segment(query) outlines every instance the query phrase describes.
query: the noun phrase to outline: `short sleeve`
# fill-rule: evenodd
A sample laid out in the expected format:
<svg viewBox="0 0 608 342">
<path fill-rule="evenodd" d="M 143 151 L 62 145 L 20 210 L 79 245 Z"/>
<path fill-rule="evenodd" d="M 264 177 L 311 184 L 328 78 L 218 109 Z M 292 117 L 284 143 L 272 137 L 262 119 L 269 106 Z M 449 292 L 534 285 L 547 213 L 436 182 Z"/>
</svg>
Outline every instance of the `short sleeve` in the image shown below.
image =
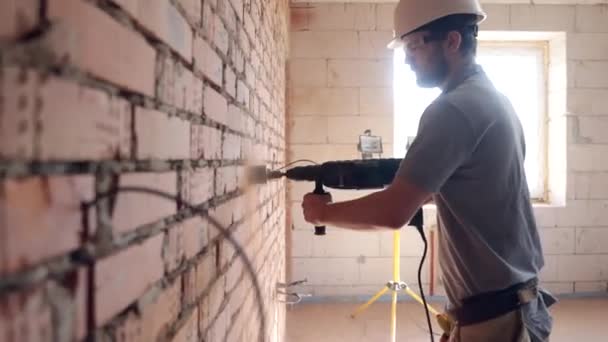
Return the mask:
<svg viewBox="0 0 608 342">
<path fill-rule="evenodd" d="M 438 99 L 427 108 L 421 118 L 417 134 L 398 170 L 396 176 L 406 180 L 432 193 L 437 193 L 459 166 L 468 160 L 475 147 L 477 139 L 470 123 L 463 113 L 453 105 L 444 100 Z"/>
</svg>

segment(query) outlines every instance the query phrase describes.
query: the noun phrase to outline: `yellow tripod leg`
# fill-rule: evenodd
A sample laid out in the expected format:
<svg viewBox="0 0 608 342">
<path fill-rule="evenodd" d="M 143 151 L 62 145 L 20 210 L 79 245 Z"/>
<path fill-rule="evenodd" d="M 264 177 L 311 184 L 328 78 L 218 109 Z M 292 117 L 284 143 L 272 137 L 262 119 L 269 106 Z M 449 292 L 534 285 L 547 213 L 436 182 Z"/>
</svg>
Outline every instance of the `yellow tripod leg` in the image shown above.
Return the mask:
<svg viewBox="0 0 608 342">
<path fill-rule="evenodd" d="M 374 302 L 387 292 L 390 289 L 387 287 L 385 287 L 382 289 L 367 302 L 364 304 L 358 307 L 351 315 L 352 319 L 353 318 L 360 313 L 366 309 Z"/>
<path fill-rule="evenodd" d="M 397 297 L 398 293 L 397 291 L 393 291 L 392 296 L 391 318 L 391 325 L 390 329 L 391 337 L 391 342 L 396 342 L 396 335 L 397 323 L 396 319 L 397 315 L 397 305 L 396 307 L 397 301 Z"/>
</svg>

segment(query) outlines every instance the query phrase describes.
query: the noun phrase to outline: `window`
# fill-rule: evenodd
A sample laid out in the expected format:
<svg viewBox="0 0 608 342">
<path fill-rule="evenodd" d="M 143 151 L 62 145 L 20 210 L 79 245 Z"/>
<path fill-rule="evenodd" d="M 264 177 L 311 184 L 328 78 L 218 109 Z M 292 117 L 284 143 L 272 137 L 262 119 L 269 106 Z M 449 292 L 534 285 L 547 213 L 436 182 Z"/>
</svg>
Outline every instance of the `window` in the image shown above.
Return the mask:
<svg viewBox="0 0 608 342">
<path fill-rule="evenodd" d="M 535 200 L 544 200 L 546 196 L 546 173 L 547 153 L 546 149 L 547 97 L 547 43 L 543 41 L 479 41 L 477 57 L 477 61 L 483 68 L 498 90 L 510 98 L 524 129 L 526 144 L 525 170 L 531 195 Z M 394 156 L 404 157 L 406 147 L 416 134 L 419 120 L 423 111 L 440 93 L 440 89 L 423 89 L 416 86 L 415 75 L 404 62 L 404 52 L 398 48 L 394 55 L 394 91 L 395 107 Z"/>
</svg>

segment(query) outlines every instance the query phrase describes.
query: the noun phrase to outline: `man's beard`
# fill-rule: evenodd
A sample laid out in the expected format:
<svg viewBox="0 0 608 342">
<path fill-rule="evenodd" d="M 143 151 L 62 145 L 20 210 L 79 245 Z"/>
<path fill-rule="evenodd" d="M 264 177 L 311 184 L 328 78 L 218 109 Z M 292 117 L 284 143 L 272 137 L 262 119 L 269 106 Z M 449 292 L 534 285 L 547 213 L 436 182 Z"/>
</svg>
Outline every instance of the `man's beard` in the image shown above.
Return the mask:
<svg viewBox="0 0 608 342">
<path fill-rule="evenodd" d="M 444 82 L 447 77 L 449 69 L 447 61 L 444 55 L 438 52 L 435 57 L 429 72 L 425 74 L 419 73 L 417 75 L 417 86 L 424 88 L 432 88 L 440 86 Z"/>
</svg>

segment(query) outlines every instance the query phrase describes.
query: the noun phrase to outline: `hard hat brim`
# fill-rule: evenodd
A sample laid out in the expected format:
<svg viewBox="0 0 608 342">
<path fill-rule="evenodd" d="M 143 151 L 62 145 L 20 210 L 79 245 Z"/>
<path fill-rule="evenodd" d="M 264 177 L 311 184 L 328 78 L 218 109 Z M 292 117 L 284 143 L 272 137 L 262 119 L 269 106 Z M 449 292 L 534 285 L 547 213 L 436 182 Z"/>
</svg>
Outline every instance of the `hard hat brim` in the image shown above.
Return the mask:
<svg viewBox="0 0 608 342">
<path fill-rule="evenodd" d="M 392 50 L 397 49 L 403 47 L 404 43 L 403 42 L 400 38 L 394 38 L 394 39 L 390 41 L 387 45 L 387 48 Z"/>
</svg>

